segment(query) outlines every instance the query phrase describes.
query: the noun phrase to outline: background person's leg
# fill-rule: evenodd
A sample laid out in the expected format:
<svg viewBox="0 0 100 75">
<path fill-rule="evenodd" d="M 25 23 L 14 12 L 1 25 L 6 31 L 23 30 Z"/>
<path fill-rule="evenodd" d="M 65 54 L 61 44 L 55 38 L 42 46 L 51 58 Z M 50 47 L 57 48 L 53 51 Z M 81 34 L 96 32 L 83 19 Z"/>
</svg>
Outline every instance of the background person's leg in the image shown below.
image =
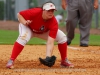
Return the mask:
<svg viewBox="0 0 100 75">
<path fill-rule="evenodd" d="M 76 25 L 77 27 L 78 19 L 79 19 L 78 16 L 79 16 L 78 11 L 78 0 L 69 0 L 68 5 L 68 7 L 67 14 L 68 12 L 67 16 L 66 25 L 67 37 L 68 41 L 67 39 L 68 45 L 69 45 L 74 37 L 75 33 L 74 33 Z"/>
<path fill-rule="evenodd" d="M 92 0 L 79 0 L 80 8 L 79 7 L 80 17 L 79 25 L 80 31 L 80 46 L 84 45 L 88 46 L 89 38 L 89 36 L 90 32 L 89 34 L 90 31 L 92 19 L 93 8 L 91 7 L 93 7 L 92 4 Z"/>
</svg>

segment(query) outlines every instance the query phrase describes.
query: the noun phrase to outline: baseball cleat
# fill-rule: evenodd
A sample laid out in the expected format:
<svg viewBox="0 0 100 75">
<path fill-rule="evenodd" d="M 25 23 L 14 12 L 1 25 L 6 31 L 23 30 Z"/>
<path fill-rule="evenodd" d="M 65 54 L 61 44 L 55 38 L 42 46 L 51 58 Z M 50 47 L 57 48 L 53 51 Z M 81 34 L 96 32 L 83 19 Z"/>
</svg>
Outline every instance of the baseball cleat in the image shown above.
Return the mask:
<svg viewBox="0 0 100 75">
<path fill-rule="evenodd" d="M 80 44 L 81 47 L 88 47 L 88 44 Z"/>
<path fill-rule="evenodd" d="M 13 64 L 14 66 L 14 61 L 10 59 L 7 64 L 6 67 L 10 69 L 13 69 L 14 68 Z"/>
<path fill-rule="evenodd" d="M 74 66 L 70 61 L 69 62 L 67 58 L 66 60 L 65 60 L 61 62 L 61 67 L 68 68 L 73 68 Z"/>
</svg>

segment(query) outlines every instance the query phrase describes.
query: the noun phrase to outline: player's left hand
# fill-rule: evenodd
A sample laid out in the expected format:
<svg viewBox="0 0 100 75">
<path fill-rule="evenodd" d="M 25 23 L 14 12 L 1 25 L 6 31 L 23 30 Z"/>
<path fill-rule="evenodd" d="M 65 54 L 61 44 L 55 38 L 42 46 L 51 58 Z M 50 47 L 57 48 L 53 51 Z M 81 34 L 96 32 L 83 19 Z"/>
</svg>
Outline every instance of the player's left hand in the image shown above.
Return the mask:
<svg viewBox="0 0 100 75">
<path fill-rule="evenodd" d="M 28 26 L 32 21 L 30 20 L 26 20 L 24 25 Z"/>
</svg>

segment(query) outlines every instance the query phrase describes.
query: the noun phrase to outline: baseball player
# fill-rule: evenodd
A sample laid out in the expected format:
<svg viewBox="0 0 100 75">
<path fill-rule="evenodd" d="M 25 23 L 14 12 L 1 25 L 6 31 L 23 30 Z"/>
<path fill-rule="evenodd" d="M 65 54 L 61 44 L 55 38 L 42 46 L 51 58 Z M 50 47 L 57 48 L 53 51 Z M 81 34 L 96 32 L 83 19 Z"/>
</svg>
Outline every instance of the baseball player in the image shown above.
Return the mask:
<svg viewBox="0 0 100 75">
<path fill-rule="evenodd" d="M 67 58 L 67 45 L 66 40 L 67 42 L 66 36 L 62 31 L 58 29 L 58 24 L 54 16 L 54 12 L 56 9 L 54 3 L 50 2 L 46 2 L 42 7 L 43 8 L 34 8 L 26 10 L 20 11 L 18 14 L 18 19 L 20 23 L 19 26 L 19 35 L 13 47 L 12 53 L 10 59 L 7 64 L 6 67 L 9 68 L 13 68 L 14 66 L 14 62 L 17 57 L 23 49 L 27 42 L 33 37 L 37 37 L 42 39 L 47 40 L 46 49 L 46 56 L 45 60 L 49 60 L 47 59 L 52 57 L 52 53 L 54 45 L 54 41 L 58 42 L 58 48 L 60 52 L 61 56 L 61 66 L 66 67 L 73 67 L 73 64 L 70 63 Z"/>
<path fill-rule="evenodd" d="M 66 24 L 67 38 L 68 40 L 67 41 L 68 45 L 70 45 L 73 38 L 74 38 L 74 33 L 76 25 L 77 27 L 77 22 L 79 24 L 80 36 L 80 46 L 84 47 L 88 47 L 89 36 L 89 32 L 91 27 L 92 18 L 93 10 L 93 5 L 96 10 L 98 7 L 98 0 L 94 0 L 94 2 L 91 0 L 62 0 L 62 8 L 65 9 L 66 9 L 66 6 L 68 6 L 68 14 Z"/>
</svg>

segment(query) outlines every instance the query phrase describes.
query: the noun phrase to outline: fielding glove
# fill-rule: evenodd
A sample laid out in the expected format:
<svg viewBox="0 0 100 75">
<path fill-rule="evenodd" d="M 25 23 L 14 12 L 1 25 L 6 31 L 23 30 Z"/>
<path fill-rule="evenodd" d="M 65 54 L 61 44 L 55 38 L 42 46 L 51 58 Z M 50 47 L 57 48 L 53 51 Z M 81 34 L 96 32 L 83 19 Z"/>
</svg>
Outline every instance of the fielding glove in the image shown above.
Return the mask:
<svg viewBox="0 0 100 75">
<path fill-rule="evenodd" d="M 55 64 L 56 58 L 54 55 L 52 57 L 48 57 L 48 56 L 44 59 L 43 59 L 40 57 L 39 59 L 40 63 L 46 66 L 51 67 Z"/>
</svg>

